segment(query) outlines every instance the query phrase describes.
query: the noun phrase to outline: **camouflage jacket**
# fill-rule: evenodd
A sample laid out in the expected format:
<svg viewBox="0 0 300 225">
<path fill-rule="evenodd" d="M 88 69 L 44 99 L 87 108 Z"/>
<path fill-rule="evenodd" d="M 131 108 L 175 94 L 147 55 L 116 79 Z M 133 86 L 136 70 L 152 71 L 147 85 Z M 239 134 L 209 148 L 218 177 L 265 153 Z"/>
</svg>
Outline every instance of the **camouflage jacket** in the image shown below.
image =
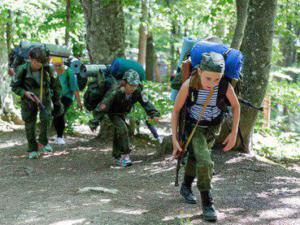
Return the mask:
<svg viewBox="0 0 300 225">
<path fill-rule="evenodd" d="M 139 102 L 146 112 L 148 116 L 153 117 L 159 117 L 160 113 L 156 110 L 155 106 L 149 102 L 146 93 L 143 92 L 143 87 L 141 86 L 132 94 L 126 97 L 125 91 L 124 87 L 118 87 L 114 88 L 106 93 L 105 97 L 103 99 L 100 104 L 105 104 L 107 108 L 103 111 L 110 113 L 117 113 L 126 114 L 130 112 L 133 106 L 136 102 Z"/>
<path fill-rule="evenodd" d="M 21 65 L 16 68 L 16 72 L 12 80 L 11 85 L 12 91 L 15 93 L 23 98 L 25 91 L 29 91 L 33 93 L 38 97 L 40 97 L 40 82 L 33 74 L 30 63 L 26 63 Z M 52 100 L 54 107 L 57 110 L 61 111 L 61 105 L 60 101 L 59 92 L 61 88 L 58 80 L 54 78 L 53 71 L 50 67 L 44 67 L 43 88 L 43 103 L 46 104 Z"/>
</svg>

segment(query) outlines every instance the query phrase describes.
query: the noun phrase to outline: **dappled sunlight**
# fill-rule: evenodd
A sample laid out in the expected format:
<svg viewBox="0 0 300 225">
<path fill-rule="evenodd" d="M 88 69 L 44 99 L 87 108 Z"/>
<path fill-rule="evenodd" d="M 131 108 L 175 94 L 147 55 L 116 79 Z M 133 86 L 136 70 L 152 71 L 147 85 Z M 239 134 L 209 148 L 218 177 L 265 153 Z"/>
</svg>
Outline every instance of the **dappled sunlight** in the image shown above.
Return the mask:
<svg viewBox="0 0 300 225">
<path fill-rule="evenodd" d="M 278 184 L 298 184 L 298 185 L 300 184 L 300 180 L 294 177 L 282 177 L 278 176 L 273 178 L 274 180 L 278 180 L 274 182 L 274 181 L 271 183 Z"/>
<path fill-rule="evenodd" d="M 298 191 L 297 196 L 295 196 L 291 198 L 282 198 L 278 201 L 284 204 L 288 205 L 292 204 L 294 208 L 295 207 L 299 207 L 297 208 L 300 209 L 300 193 L 298 188 Z"/>
<path fill-rule="evenodd" d="M 233 214 L 243 212 L 246 210 L 242 208 L 219 208 L 219 211 L 228 214 L 226 213 L 231 214 Z"/>
<path fill-rule="evenodd" d="M 219 175 L 214 175 L 213 178 L 213 180 L 211 181 L 215 182 L 226 181 L 226 178 L 222 177 Z"/>
<path fill-rule="evenodd" d="M 151 175 L 153 175 L 161 173 L 170 171 L 175 169 L 176 167 L 177 166 L 172 166 L 170 167 L 165 167 L 167 168 L 159 167 L 153 167 L 155 168 L 151 167 L 145 168 L 144 171 L 150 172 Z"/>
<path fill-rule="evenodd" d="M 237 156 L 235 157 L 230 159 L 225 162 L 225 164 L 232 164 L 239 163 L 243 162 L 246 158 L 245 156 Z"/>
<path fill-rule="evenodd" d="M 165 216 L 162 220 L 162 221 L 166 221 L 165 222 L 174 220 L 179 219 L 181 222 L 190 221 L 193 219 L 195 219 L 200 218 L 200 214 L 201 214 L 200 210 L 195 210 L 197 211 L 190 209 L 183 209 L 185 210 L 181 210 L 178 214 L 173 214 Z"/>
<path fill-rule="evenodd" d="M 124 214 L 131 215 L 141 215 L 149 211 L 150 210 L 140 209 L 126 209 L 128 208 L 124 209 L 120 208 L 121 209 L 116 209 L 112 210 L 112 212 Z"/>
<path fill-rule="evenodd" d="M 104 202 L 105 203 L 109 203 L 113 200 L 109 199 L 102 199 L 98 200 L 98 202 L 94 202 L 81 204 L 84 206 L 102 206 Z"/>
<path fill-rule="evenodd" d="M 80 219 L 68 220 L 65 220 L 49 224 L 50 225 L 74 225 L 82 223 L 86 221 L 86 219 L 84 218 Z"/>
<path fill-rule="evenodd" d="M 46 154 L 42 155 L 42 158 L 46 159 L 49 158 L 57 156 L 66 155 L 70 154 L 70 152 L 65 150 L 63 151 L 55 151 L 49 154 Z"/>
<path fill-rule="evenodd" d="M 29 224 L 30 225 L 34 223 L 35 224 L 40 222 L 38 221 L 42 221 L 40 220 L 43 218 L 39 217 L 32 216 L 32 217 L 25 219 L 24 220 L 22 223 L 23 224 Z"/>
<path fill-rule="evenodd" d="M 290 218 L 295 214 L 299 213 L 299 209 L 294 209 L 283 207 L 285 208 L 274 208 L 265 210 L 261 210 L 258 214 L 260 219 L 273 219 L 286 218 Z"/>
<path fill-rule="evenodd" d="M 155 194 L 166 196 L 172 196 L 172 194 L 161 191 L 158 191 L 154 193 L 157 193 Z"/>
<path fill-rule="evenodd" d="M 23 141 L 11 141 L 11 140 L 8 142 L 4 142 L 0 143 L 0 150 L 3 149 L 5 149 L 13 147 L 19 147 L 25 144 L 24 143 Z"/>
</svg>

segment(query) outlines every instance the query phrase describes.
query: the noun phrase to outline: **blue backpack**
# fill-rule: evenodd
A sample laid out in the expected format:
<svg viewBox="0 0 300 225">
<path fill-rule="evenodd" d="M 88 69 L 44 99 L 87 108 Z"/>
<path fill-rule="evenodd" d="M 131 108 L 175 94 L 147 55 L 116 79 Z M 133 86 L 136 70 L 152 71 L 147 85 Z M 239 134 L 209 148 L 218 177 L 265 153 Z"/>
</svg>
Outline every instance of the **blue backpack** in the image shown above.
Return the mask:
<svg viewBox="0 0 300 225">
<path fill-rule="evenodd" d="M 239 79 L 243 66 L 243 57 L 242 53 L 238 50 L 230 48 L 227 46 L 223 44 L 213 43 L 215 42 L 199 41 L 192 49 L 190 55 L 192 68 L 201 63 L 203 53 L 215 52 L 223 55 L 225 60 L 225 70 L 224 75 L 226 78 L 233 79 Z"/>
</svg>

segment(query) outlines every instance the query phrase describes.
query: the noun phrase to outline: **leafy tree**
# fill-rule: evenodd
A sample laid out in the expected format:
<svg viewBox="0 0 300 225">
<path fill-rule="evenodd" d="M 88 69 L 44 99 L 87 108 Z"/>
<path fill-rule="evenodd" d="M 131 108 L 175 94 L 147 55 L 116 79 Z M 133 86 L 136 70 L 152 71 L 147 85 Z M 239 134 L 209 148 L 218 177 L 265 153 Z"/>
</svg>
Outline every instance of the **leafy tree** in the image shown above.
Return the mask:
<svg viewBox="0 0 300 225">
<path fill-rule="evenodd" d="M 245 58 L 244 69 L 244 81 L 242 87 L 242 97 L 249 100 L 256 105 L 261 105 L 267 89 L 271 62 L 272 44 L 274 29 L 274 18 L 275 20 L 277 1 L 275 0 L 265 1 L 253 0 L 249 0 L 248 18 L 243 41 L 241 46 L 241 50 L 244 54 Z M 252 109 L 248 108 L 242 106 L 240 125 L 245 143 L 245 146 L 239 145 L 242 151 L 249 151 L 251 147 L 250 144 L 250 139 L 257 116 L 257 111 Z"/>
</svg>

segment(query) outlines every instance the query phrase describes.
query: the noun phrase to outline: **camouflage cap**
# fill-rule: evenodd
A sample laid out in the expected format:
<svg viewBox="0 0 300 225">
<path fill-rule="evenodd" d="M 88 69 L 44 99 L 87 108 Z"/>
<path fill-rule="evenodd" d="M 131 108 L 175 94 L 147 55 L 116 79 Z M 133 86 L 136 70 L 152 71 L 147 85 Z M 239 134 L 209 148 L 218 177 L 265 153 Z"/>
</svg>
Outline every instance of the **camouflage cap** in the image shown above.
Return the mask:
<svg viewBox="0 0 300 225">
<path fill-rule="evenodd" d="M 139 85 L 140 83 L 140 78 L 138 72 L 134 71 L 136 70 L 129 69 L 131 70 L 126 71 L 123 77 L 123 79 L 127 81 L 128 84 L 133 85 Z"/>
<path fill-rule="evenodd" d="M 202 56 L 202 60 L 200 66 L 201 69 L 205 71 L 210 71 L 220 73 L 224 73 L 225 67 L 225 63 L 223 55 L 213 52 L 209 52 L 211 53 L 203 53 Z"/>
</svg>

